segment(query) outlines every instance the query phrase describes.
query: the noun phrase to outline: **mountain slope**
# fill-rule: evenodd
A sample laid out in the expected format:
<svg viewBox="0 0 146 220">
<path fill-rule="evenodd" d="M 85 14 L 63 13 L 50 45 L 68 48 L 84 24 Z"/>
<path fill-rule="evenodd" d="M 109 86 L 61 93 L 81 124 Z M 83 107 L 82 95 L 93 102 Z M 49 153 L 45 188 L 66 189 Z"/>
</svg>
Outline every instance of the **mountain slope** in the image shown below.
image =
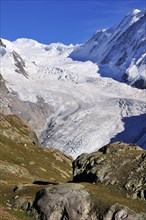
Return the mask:
<svg viewBox="0 0 146 220">
<path fill-rule="evenodd" d="M 30 220 L 37 219 L 32 216 L 23 212 L 22 213 L 22 209 L 27 209 L 33 201 L 35 196 L 35 193 L 46 186 L 57 185 L 55 184 L 66 182 L 72 179 L 72 158 L 55 149 L 44 149 L 41 147 L 35 134 L 18 116 L 14 115 L 6 115 L 0 114 L 0 178 L 0 219 L 14 220 Z M 21 210 L 16 210 L 18 207 L 19 204 Z"/>
<path fill-rule="evenodd" d="M 102 76 L 106 76 L 111 77 L 116 80 L 125 82 L 135 87 L 143 89 L 146 88 L 146 75 L 145 71 L 146 67 L 146 49 L 145 28 L 146 16 L 145 11 L 134 10 L 126 16 L 120 23 L 120 24 L 110 29 L 106 29 L 96 32 L 91 39 L 84 44 L 75 49 L 70 55 L 70 57 L 76 60 L 81 60 L 83 61 L 90 60 L 97 63 L 99 67 L 99 71 Z"/>
<path fill-rule="evenodd" d="M 1 155 L 0 166 L 1 180 L 7 184 L 15 184 L 19 183 L 24 182 L 32 183 L 33 181 L 60 182 L 60 181 L 65 182 L 70 180 L 71 174 L 71 165 L 72 159 L 59 151 L 54 149 L 45 149 L 41 148 L 37 138 L 35 134 L 18 116 L 14 115 L 6 115 L 0 114 L 0 137 Z"/>
<path fill-rule="evenodd" d="M 14 115 L 6 115 L 0 114 L 1 123 L 0 124 L 1 136 L 0 141 L 1 149 L 0 172 L 1 170 L 0 181 L 0 194 L 1 198 L 0 203 L 0 219 L 15 220 L 52 219 L 52 220 L 65 218 L 69 220 L 84 219 L 90 219 L 94 220 L 101 219 L 106 219 L 111 220 L 115 215 L 119 217 L 125 215 L 127 220 L 145 219 L 146 215 L 146 198 L 144 180 L 145 182 L 145 151 L 137 146 L 120 143 L 115 143 L 111 145 L 104 146 L 100 151 L 90 154 L 82 154 L 72 163 L 72 158 L 63 154 L 59 151 L 54 149 L 44 149 L 40 147 L 36 136 L 32 130 L 18 117 Z M 86 171 L 89 178 L 84 179 Z M 118 166 L 121 172 L 118 172 L 117 166 Z M 76 183 L 80 180 L 85 182 Z M 94 181 L 94 184 L 88 182 Z M 73 176 L 74 181 L 71 182 Z M 99 177 L 97 182 L 97 176 Z M 72 172 L 73 165 L 73 174 Z"/>
</svg>

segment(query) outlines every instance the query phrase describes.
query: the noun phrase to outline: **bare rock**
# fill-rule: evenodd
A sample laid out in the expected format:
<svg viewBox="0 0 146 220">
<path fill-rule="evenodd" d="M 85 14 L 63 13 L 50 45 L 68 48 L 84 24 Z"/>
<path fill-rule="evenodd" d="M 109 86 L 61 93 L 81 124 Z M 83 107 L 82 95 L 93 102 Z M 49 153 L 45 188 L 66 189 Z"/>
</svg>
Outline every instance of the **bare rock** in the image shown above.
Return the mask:
<svg viewBox="0 0 146 220">
<path fill-rule="evenodd" d="M 16 198 L 13 202 L 13 206 L 18 209 L 23 209 L 21 210 L 28 211 L 30 209 L 31 209 L 32 204 L 32 200 L 24 197 L 20 197 Z"/>
<path fill-rule="evenodd" d="M 133 198 L 137 198 L 146 199 L 146 152 L 139 147 L 135 145 L 131 144 L 125 144 L 121 142 L 116 142 L 106 146 L 102 148 L 97 152 L 90 154 L 83 154 L 76 159 L 73 163 L 73 178 L 74 182 L 79 182 L 102 183 L 108 185 L 114 185 L 118 188 L 122 190 L 127 190 L 127 194 L 132 196 Z"/>
<path fill-rule="evenodd" d="M 89 195 L 88 193 L 82 185 L 70 183 L 66 183 L 68 184 L 63 184 L 53 187 L 42 190 L 36 194 L 35 203 L 34 201 L 34 206 L 40 214 L 41 218 L 41 219 L 52 220 L 56 219 L 57 220 L 85 220 L 89 219 L 90 203 L 89 199 Z"/>
<path fill-rule="evenodd" d="M 139 214 L 135 212 L 127 207 L 119 204 L 117 203 L 115 204 L 108 209 L 107 213 L 103 216 L 103 220 L 123 220 L 121 219 L 128 220 L 145 220 L 146 218 L 146 214 L 143 213 Z"/>
<path fill-rule="evenodd" d="M 0 38 L 0 46 L 7 48 L 6 47 L 6 46 Z"/>
<path fill-rule="evenodd" d="M 109 205 L 109 207 L 104 207 L 104 204 L 101 209 L 103 199 L 101 199 L 101 204 L 99 203 L 93 206 L 93 192 L 89 191 L 86 187 L 80 184 L 71 183 L 67 183 L 47 188 L 36 193 L 36 197 L 34 202 L 32 211 L 36 209 L 39 215 L 41 220 L 123 220 L 146 220 L 146 213 L 134 211 L 128 207 L 124 205 L 117 203 Z M 96 200 L 100 199 L 100 194 L 98 199 L 98 195 Z"/>
</svg>

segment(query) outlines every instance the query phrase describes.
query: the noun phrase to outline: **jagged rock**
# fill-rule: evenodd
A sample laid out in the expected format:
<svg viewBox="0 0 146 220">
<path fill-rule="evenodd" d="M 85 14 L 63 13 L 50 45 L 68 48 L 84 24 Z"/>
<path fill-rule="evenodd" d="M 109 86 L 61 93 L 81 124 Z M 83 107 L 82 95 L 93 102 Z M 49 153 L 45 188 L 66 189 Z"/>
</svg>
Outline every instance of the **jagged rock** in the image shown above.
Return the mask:
<svg viewBox="0 0 146 220">
<path fill-rule="evenodd" d="M 89 199 L 89 195 L 88 193 L 82 185 L 81 185 L 69 183 L 68 184 L 64 184 L 49 188 L 48 188 L 37 193 L 35 198 L 34 207 L 37 209 L 41 216 L 41 219 L 52 220 L 64 220 L 85 220 L 89 219 L 90 203 Z"/>
<path fill-rule="evenodd" d="M 73 163 L 73 180 L 76 182 L 89 182 L 94 183 L 92 182 L 98 183 L 98 182 L 110 185 L 116 185 L 119 189 L 124 190 L 126 189 L 129 195 L 133 196 L 133 198 L 138 198 L 145 199 L 146 181 L 146 177 L 145 173 L 146 169 L 146 152 L 139 147 L 132 144 L 125 144 L 121 142 L 117 142 L 112 144 L 105 146 L 97 152 L 90 154 L 83 154 L 76 159 Z"/>
<path fill-rule="evenodd" d="M 137 80 L 134 84 L 133 82 L 132 86 L 140 89 L 146 89 L 146 82 L 142 79 Z"/>
<path fill-rule="evenodd" d="M 103 216 L 103 220 L 123 220 L 121 219 L 128 220 L 145 220 L 146 218 L 146 214 L 143 213 L 139 214 L 135 212 L 127 207 L 119 204 L 117 203 L 115 204 L 108 209 L 107 213 Z"/>
<path fill-rule="evenodd" d="M 6 47 L 6 46 L 0 38 L 0 46 L 7 48 Z"/>
<path fill-rule="evenodd" d="M 15 61 L 15 65 L 17 68 L 15 71 L 21 74 L 23 74 L 27 79 L 28 77 L 28 75 L 25 69 L 25 62 L 24 61 L 19 54 L 14 51 L 13 50 L 12 54 Z"/>
</svg>

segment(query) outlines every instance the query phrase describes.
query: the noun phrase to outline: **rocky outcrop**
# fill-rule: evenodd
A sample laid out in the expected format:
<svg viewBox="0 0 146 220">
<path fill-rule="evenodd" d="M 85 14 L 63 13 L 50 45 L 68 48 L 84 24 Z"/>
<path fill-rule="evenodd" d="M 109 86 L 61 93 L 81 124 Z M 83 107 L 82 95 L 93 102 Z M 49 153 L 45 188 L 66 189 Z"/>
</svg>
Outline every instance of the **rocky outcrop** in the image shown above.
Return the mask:
<svg viewBox="0 0 146 220">
<path fill-rule="evenodd" d="M 24 61 L 19 54 L 14 51 L 12 53 L 15 63 L 15 66 L 18 68 L 14 70 L 20 74 L 23 74 L 27 79 L 28 77 L 28 75 L 25 69 L 25 62 Z"/>
<path fill-rule="evenodd" d="M 0 38 L 0 46 L 6 48 L 6 46 Z"/>
<path fill-rule="evenodd" d="M 109 208 L 102 207 L 102 212 L 98 204 L 93 210 L 92 205 L 93 201 L 92 200 L 92 196 L 86 187 L 80 184 L 68 183 L 48 188 L 37 193 L 34 203 L 34 208 L 39 212 L 40 219 L 51 220 L 114 220 L 112 219 L 119 220 L 146 220 L 146 213 L 138 213 L 132 210 L 126 206 L 116 203 L 108 207 Z M 97 201 L 99 198 L 101 196 L 97 196 Z"/>
<path fill-rule="evenodd" d="M 145 220 L 146 218 L 146 214 L 143 213 L 139 214 L 137 213 L 125 206 L 121 205 L 117 203 L 115 204 L 109 208 L 103 217 L 103 220 L 114 220 L 112 219 L 119 220 L 123 220 L 121 219 L 128 220 Z"/>
<path fill-rule="evenodd" d="M 137 146 L 132 144 L 125 144 L 121 142 L 117 142 L 105 146 L 97 152 L 90 154 L 83 154 L 73 161 L 73 181 L 78 183 L 68 183 L 47 188 L 38 192 L 35 199 L 33 207 L 39 212 L 40 219 L 51 220 L 92 220 L 123 220 L 121 219 L 130 220 L 145 220 L 146 218 L 145 190 L 146 182 L 145 178 L 146 162 L 146 154 L 144 150 Z M 131 200 L 130 195 L 135 199 L 140 198 L 141 200 Z"/>
<path fill-rule="evenodd" d="M 131 144 L 125 144 L 121 142 L 117 142 L 106 146 L 102 148 L 97 152 L 90 154 L 83 154 L 76 159 L 73 163 L 73 180 L 76 182 L 84 182 L 99 183 L 103 183 L 107 185 L 113 185 L 122 190 L 126 191 L 126 193 L 134 198 L 140 198 L 146 200 L 146 181 L 145 177 L 146 163 L 146 152 L 137 146 Z"/>
<path fill-rule="evenodd" d="M 55 220 L 62 220 L 60 219 L 69 220 L 85 220 L 89 219 L 90 203 L 89 198 L 89 194 L 82 185 L 69 183 L 68 184 L 64 184 L 49 188 L 48 188 L 37 193 L 35 199 L 34 206 L 38 211 L 40 214 L 41 219 Z"/>
</svg>

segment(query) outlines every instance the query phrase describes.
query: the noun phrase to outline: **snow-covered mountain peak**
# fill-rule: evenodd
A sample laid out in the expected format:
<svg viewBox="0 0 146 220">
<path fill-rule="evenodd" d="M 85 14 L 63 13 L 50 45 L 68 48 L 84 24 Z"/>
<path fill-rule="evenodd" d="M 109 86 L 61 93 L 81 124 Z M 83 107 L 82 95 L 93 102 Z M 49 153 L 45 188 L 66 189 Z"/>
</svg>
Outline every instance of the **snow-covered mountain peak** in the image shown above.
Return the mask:
<svg viewBox="0 0 146 220">
<path fill-rule="evenodd" d="M 142 11 L 138 9 L 133 9 L 129 14 L 128 12 L 128 16 L 130 14 L 137 14 Z"/>
<path fill-rule="evenodd" d="M 14 51 L 19 52 L 19 49 L 13 44 L 14 43 L 10 41 L 2 38 L 1 40 L 3 44 L 3 46 L 4 44 L 7 52 L 11 52 Z M 2 45 L 1 47 L 3 47 Z"/>
<path fill-rule="evenodd" d="M 140 11 L 142 10 L 135 9 L 133 10 L 125 16 L 125 17 L 120 23 L 117 27 L 118 28 L 119 28 L 123 31 L 124 31 L 130 26 L 136 22 L 143 16 L 144 16 L 144 10 Z"/>
<path fill-rule="evenodd" d="M 97 30 L 94 35 L 95 35 L 99 33 L 107 31 L 107 29 L 100 29 L 102 30 Z"/>
<path fill-rule="evenodd" d="M 13 40 L 13 44 L 19 46 L 17 45 L 21 45 L 21 47 L 30 47 L 28 46 L 33 47 L 31 46 L 36 47 L 41 46 L 41 43 L 40 43 L 35 40 L 27 38 L 20 38 L 18 39 L 14 41 Z"/>
<path fill-rule="evenodd" d="M 101 76 L 107 77 L 111 77 L 116 80 L 125 82 L 129 84 L 143 89 L 146 88 L 146 80 L 145 71 L 146 67 L 145 52 L 146 45 L 145 32 L 146 15 L 145 10 L 141 11 L 137 9 L 131 12 L 127 15 L 125 17 L 117 26 L 104 30 L 99 30 L 84 44 L 74 49 L 74 50 L 70 55 L 71 58 L 75 60 L 85 61 L 90 60 L 98 64 Z"/>
<path fill-rule="evenodd" d="M 139 13 L 140 12 L 142 11 L 138 9 L 134 9 L 131 11 L 135 14 Z"/>
</svg>

